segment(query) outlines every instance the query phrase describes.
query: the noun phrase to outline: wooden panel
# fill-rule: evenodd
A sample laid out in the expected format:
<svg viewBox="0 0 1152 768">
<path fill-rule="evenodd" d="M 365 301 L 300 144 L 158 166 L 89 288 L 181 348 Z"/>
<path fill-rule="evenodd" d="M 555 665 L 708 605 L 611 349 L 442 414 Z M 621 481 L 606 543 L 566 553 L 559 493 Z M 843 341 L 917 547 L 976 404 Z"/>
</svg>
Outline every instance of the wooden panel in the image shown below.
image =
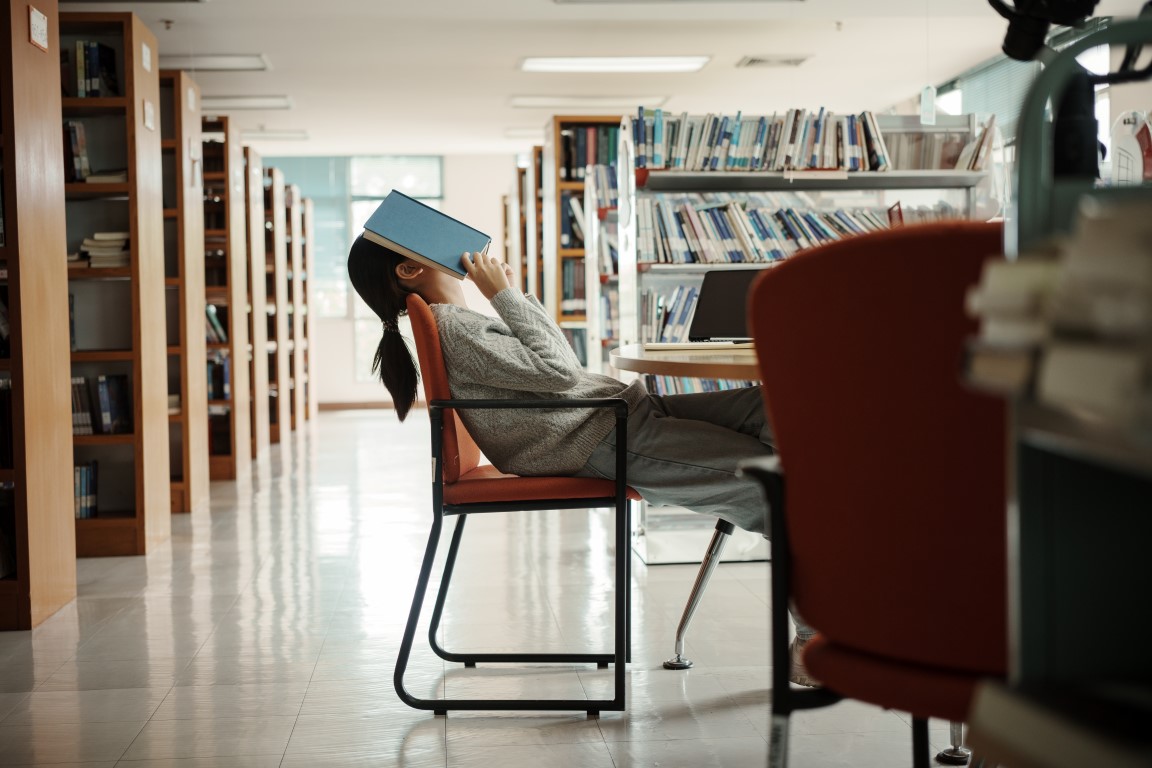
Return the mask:
<svg viewBox="0 0 1152 768">
<path fill-rule="evenodd" d="M 252 423 L 251 440 L 252 444 L 251 455 L 254 460 L 266 451 L 271 441 L 269 425 L 270 419 L 268 389 L 269 376 L 267 348 L 265 264 L 264 238 L 265 232 L 264 188 L 263 183 L 264 175 L 262 161 L 259 154 L 251 148 L 245 146 L 245 198 L 248 241 L 248 293 L 250 344 L 249 367 Z"/>
<path fill-rule="evenodd" d="M 291 429 L 296 431 L 305 419 L 304 356 L 304 300 L 302 276 L 303 272 L 303 204 L 299 186 L 292 184 L 286 186 L 286 222 L 288 238 L 288 272 L 286 281 L 290 298 L 291 313 L 287 319 L 288 337 L 294 342 L 288 350 L 289 364 L 289 405 Z"/>
<path fill-rule="evenodd" d="M 238 474 L 237 469 L 237 459 L 249 458 L 248 446 L 244 444 L 242 453 L 235 456 L 228 456 L 214 455 L 209 457 L 209 461 L 210 475 L 212 480 L 232 480 L 237 479 Z"/>
<path fill-rule="evenodd" d="M 288 265 L 285 196 L 285 184 L 283 174 L 279 169 L 266 167 L 264 171 L 265 183 L 265 222 L 271 225 L 265 236 L 266 257 L 265 266 L 272 269 L 264 277 L 272 291 L 266 296 L 269 308 L 275 311 L 271 316 L 269 342 L 275 342 L 275 348 L 269 345 L 268 362 L 270 424 L 269 441 L 277 444 L 291 428 L 291 420 L 288 385 L 289 369 L 287 345 L 281 342 L 287 340 L 289 314 L 286 310 L 288 297 L 287 273 Z"/>
<path fill-rule="evenodd" d="M 303 380 L 305 407 L 305 417 L 310 420 L 316 419 L 318 411 L 318 403 L 313 371 L 314 354 L 312 345 L 315 338 L 315 317 L 313 301 L 313 294 L 315 259 L 314 202 L 309 198 L 305 198 L 303 202 L 302 231 L 303 235 L 302 266 L 303 342 Z"/>
<path fill-rule="evenodd" d="M 48 51 L 29 43 L 29 6 L 25 3 L 7 3 L 0 56 L 0 107 L 3 111 L 3 172 L 6 249 L 8 257 L 13 396 L 14 469 L 17 552 L 17 580 L 5 582 L 0 592 L 6 607 L 0 610 L 0 629 L 31 629 L 71 601 L 76 593 L 73 493 L 71 463 L 71 408 L 68 315 L 61 111 L 57 0 L 38 0 L 35 7 L 48 18 Z"/>
<path fill-rule="evenodd" d="M 179 292 L 177 335 L 182 356 L 179 363 L 180 419 L 170 422 L 178 432 L 182 481 L 172 483 L 169 492 L 183 496 L 180 503 L 170 505 L 173 513 L 186 513 L 207 507 L 209 500 L 207 386 L 204 363 L 206 351 L 204 328 L 205 289 L 204 266 L 204 215 L 201 159 L 202 151 L 199 86 L 186 72 L 161 71 L 161 88 L 167 92 L 166 105 L 162 119 L 172 124 L 164 126 L 163 136 L 169 137 L 174 160 L 168 168 L 175 175 L 168 183 L 169 190 L 175 193 L 174 209 L 177 232 L 176 275 L 167 276 Z"/>
<path fill-rule="evenodd" d="M 137 554 L 145 546 L 143 542 L 145 533 L 134 517 L 111 517 L 76 520 L 76 529 L 77 557 L 90 557 L 128 556 Z M 165 519 L 170 519 L 170 511 L 165 507 L 163 511 Z"/>
</svg>

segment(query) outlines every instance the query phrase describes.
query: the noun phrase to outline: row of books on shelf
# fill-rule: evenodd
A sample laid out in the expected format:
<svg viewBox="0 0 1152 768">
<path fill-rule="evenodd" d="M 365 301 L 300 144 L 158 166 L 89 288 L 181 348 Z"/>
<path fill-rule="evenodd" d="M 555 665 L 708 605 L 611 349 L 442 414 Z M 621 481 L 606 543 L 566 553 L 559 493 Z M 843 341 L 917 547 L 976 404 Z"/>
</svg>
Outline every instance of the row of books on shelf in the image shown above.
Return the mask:
<svg viewBox="0 0 1152 768">
<path fill-rule="evenodd" d="M 686 342 L 699 293 L 698 286 L 691 284 L 678 284 L 669 292 L 652 289 L 643 289 L 640 294 L 640 333 L 642 341 L 675 342 Z"/>
<path fill-rule="evenodd" d="M 1075 414 L 1118 429 L 1139 431 L 1152 440 L 1152 255 L 1147 246 L 1152 233 L 1152 202 L 1145 200 L 1111 204 L 1085 198 L 1070 236 L 1031 247 L 1014 260 L 993 259 L 986 263 L 980 282 L 967 294 L 967 312 L 980 321 L 979 332 L 969 345 L 966 378 L 977 386 Z"/>
<path fill-rule="evenodd" d="M 600 236 L 596 241 L 596 251 L 594 255 L 597 260 L 599 273 L 603 276 L 613 276 L 619 273 L 619 249 L 618 228 L 616 222 L 605 222 L 601 224 Z"/>
<path fill-rule="evenodd" d="M 231 375 L 229 355 L 217 353 L 210 356 L 207 362 L 207 373 L 208 389 L 207 396 L 209 400 L 227 400 L 231 398 L 230 383 Z"/>
<path fill-rule="evenodd" d="M 112 46 L 96 41 L 76 40 L 71 46 L 62 40 L 60 45 L 62 97 L 113 97 L 121 95 L 117 67 L 117 51 Z"/>
<path fill-rule="evenodd" d="M 601 165 L 597 164 L 589 169 L 594 177 L 592 184 L 585 187 L 594 190 L 594 199 L 590 202 L 595 204 L 596 208 L 601 211 L 616 209 L 619 205 L 618 177 L 615 165 Z"/>
<path fill-rule="evenodd" d="M 561 180 L 577 181 L 585 178 L 587 166 L 594 165 L 615 166 L 617 157 L 619 125 L 599 124 L 595 125 L 573 126 L 561 129 L 559 139 L 558 173 Z"/>
<path fill-rule="evenodd" d="M 84 237 L 77 251 L 69 253 L 67 258 L 70 267 L 113 268 L 121 268 L 130 265 L 131 251 L 128 232 L 108 231 L 98 231 Z"/>
<path fill-rule="evenodd" d="M 894 155 L 872 111 L 855 114 L 838 114 L 821 107 L 816 110 L 795 108 L 773 115 L 714 114 L 673 116 L 660 109 L 646 110 L 641 107 L 632 125 L 637 168 L 695 171 L 762 171 L 835 170 L 853 172 L 919 168 L 976 170 L 985 167 L 990 149 L 992 123 L 974 139 L 962 133 L 927 133 L 929 146 L 925 151 L 923 138 L 900 137 L 899 155 Z"/>
<path fill-rule="evenodd" d="M 126 168 L 116 168 L 93 170 L 89 157 L 86 130 L 84 122 L 80 120 L 66 120 L 64 124 L 64 132 L 63 143 L 65 155 L 64 169 L 66 181 L 70 182 L 109 183 L 123 183 L 128 181 L 128 172 Z"/>
<path fill-rule="evenodd" d="M 94 376 L 73 376 L 71 380 L 73 435 L 124 434 L 133 432 L 133 423 L 130 380 L 127 374 L 102 374 Z"/>
<path fill-rule="evenodd" d="M 97 495 L 98 461 L 92 460 L 74 464 L 74 514 L 77 519 L 88 519 L 97 517 Z"/>
<path fill-rule="evenodd" d="M 619 301 L 619 291 L 616 285 L 605 285 L 600 293 L 601 309 L 601 335 L 603 340 L 611 340 L 619 338 L 620 332 Z"/>
<path fill-rule="evenodd" d="M 780 206 L 770 199 L 724 199 L 722 195 L 648 195 L 637 200 L 637 238 L 642 260 L 660 263 L 757 263 L 781 260 L 801 250 L 866 232 L 886 229 L 902 223 L 957 218 L 960 214 L 946 203 L 905 209 L 900 203 L 888 208 L 853 208 L 823 209 Z"/>
<path fill-rule="evenodd" d="M 208 303 L 205 308 L 206 334 L 206 340 L 210 343 L 217 343 L 224 344 L 228 343 L 228 335 L 220 319 L 218 309 L 215 304 Z"/>
<path fill-rule="evenodd" d="M 663 396 L 668 395 L 721 391 L 735 389 L 740 389 L 755 386 L 758 382 L 743 380 L 706 379 L 699 378 L 645 375 L 645 382 L 647 390 L 651 393 Z"/>
<path fill-rule="evenodd" d="M 583 248 L 585 241 L 583 203 L 581 194 L 567 191 L 563 191 L 560 195 L 560 210 L 559 214 L 561 230 L 560 239 L 560 248 Z"/>
<path fill-rule="evenodd" d="M 587 302 L 585 271 L 585 259 L 581 257 L 560 259 L 561 283 L 560 310 L 562 315 L 582 314 L 586 312 Z"/>
<path fill-rule="evenodd" d="M 588 360 L 587 339 L 587 331 L 583 328 L 572 328 L 562 327 L 562 331 L 568 341 L 581 365 L 587 365 Z"/>
</svg>

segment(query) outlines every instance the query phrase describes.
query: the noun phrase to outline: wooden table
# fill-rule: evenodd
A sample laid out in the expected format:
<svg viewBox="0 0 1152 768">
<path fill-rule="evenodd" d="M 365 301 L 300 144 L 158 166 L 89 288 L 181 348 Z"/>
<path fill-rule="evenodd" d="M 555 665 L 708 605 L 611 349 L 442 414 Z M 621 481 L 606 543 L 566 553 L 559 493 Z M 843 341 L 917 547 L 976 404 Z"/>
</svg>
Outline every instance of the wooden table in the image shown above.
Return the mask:
<svg viewBox="0 0 1152 768">
<path fill-rule="evenodd" d="M 642 344 L 629 344 L 610 351 L 610 362 L 616 369 L 636 373 L 681 377 L 757 381 L 759 374 L 754 350 L 745 348 L 729 351 L 659 351 L 645 350 Z M 715 519 L 676 507 L 649 508 L 645 504 L 640 515 L 634 517 L 633 548 L 647 565 L 682 563 L 699 563 L 705 552 L 704 544 L 712 533 Z M 715 560 L 747 562 L 768 560 L 768 541 L 760 535 L 737 528 L 728 538 L 727 546 L 716 548 Z"/>
<path fill-rule="evenodd" d="M 712 349 L 696 351 L 686 350 L 645 350 L 642 344 L 630 344 L 611 350 L 609 356 L 610 364 L 618 369 L 638 373 L 670 376 L 715 379 L 758 380 L 759 372 L 754 350 L 749 348 L 735 349 L 729 352 Z"/>
</svg>

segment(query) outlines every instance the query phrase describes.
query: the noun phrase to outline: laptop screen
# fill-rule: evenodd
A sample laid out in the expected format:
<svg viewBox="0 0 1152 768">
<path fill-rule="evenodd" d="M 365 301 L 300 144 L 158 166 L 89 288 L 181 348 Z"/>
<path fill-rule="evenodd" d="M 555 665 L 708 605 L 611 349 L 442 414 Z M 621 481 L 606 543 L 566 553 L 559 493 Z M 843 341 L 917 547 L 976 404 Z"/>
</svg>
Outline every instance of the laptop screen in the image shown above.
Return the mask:
<svg viewBox="0 0 1152 768">
<path fill-rule="evenodd" d="M 695 309 L 688 332 L 690 341 L 749 341 L 751 338 L 747 328 L 747 297 L 752 283 L 761 273 L 762 269 L 741 269 L 737 270 L 713 270 L 706 273 L 700 288 Z"/>
</svg>

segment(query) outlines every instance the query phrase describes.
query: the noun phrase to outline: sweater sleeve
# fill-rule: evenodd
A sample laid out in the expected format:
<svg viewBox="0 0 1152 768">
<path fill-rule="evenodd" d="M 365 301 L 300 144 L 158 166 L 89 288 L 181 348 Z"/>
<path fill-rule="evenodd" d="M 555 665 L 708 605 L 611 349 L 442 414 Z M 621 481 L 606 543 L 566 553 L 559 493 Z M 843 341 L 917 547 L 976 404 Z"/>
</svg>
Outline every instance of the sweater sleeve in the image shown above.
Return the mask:
<svg viewBox="0 0 1152 768">
<path fill-rule="evenodd" d="M 496 322 L 480 325 L 462 324 L 442 335 L 441 342 L 446 354 L 451 357 L 453 375 L 458 381 L 523 391 L 560 392 L 570 389 L 578 383 L 583 369 L 562 332 L 538 302 L 510 288 L 499 292 L 492 300 L 492 305 L 512 333 L 505 333 Z"/>
</svg>

